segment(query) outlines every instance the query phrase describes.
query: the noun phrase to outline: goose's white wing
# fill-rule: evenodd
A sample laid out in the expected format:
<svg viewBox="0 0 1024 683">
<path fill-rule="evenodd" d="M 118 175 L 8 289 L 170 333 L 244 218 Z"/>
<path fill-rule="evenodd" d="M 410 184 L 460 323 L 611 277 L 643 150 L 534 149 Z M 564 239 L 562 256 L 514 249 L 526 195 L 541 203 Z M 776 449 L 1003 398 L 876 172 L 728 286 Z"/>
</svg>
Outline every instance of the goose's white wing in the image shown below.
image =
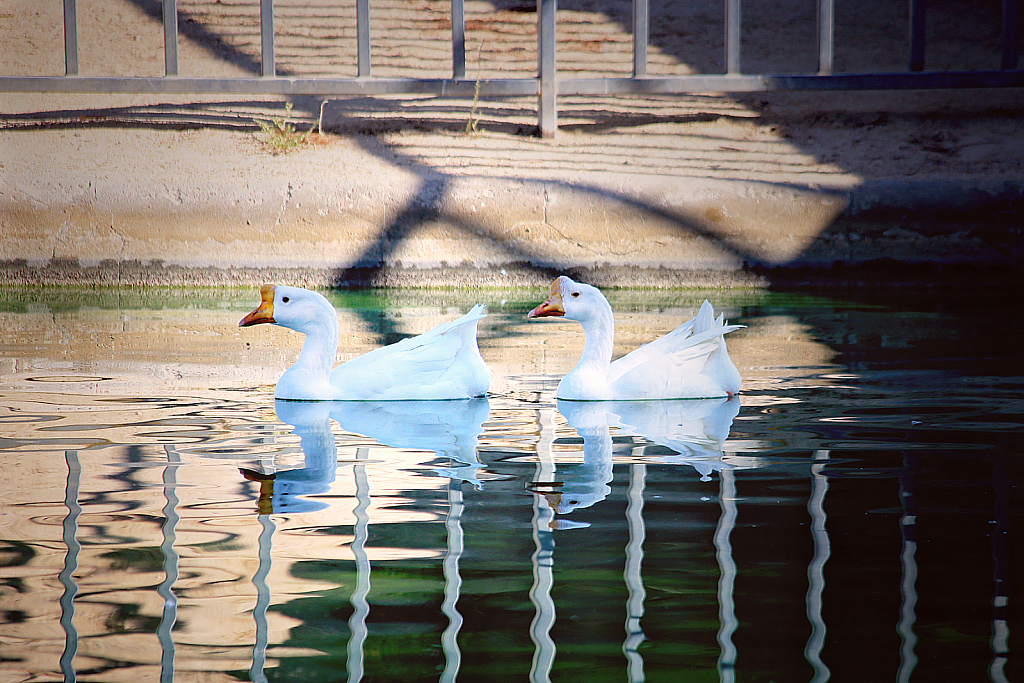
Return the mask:
<svg viewBox="0 0 1024 683">
<path fill-rule="evenodd" d="M 479 352 L 476 339 L 477 322 L 486 316 L 486 306 L 478 305 L 461 318 L 438 326 L 423 334 L 377 349 L 338 366 L 331 372 L 331 384 L 339 399 L 360 400 L 414 400 L 471 398 L 485 395 L 489 386 L 490 373 Z"/>
<path fill-rule="evenodd" d="M 739 375 L 728 356 L 723 336 L 744 326 L 738 325 L 725 325 L 723 316 L 716 319 L 710 303 L 705 301 L 696 317 L 667 334 L 637 349 L 613 362 L 609 368 L 608 379 L 615 396 L 626 396 L 632 398 L 714 398 L 736 393 L 739 389 Z"/>
</svg>

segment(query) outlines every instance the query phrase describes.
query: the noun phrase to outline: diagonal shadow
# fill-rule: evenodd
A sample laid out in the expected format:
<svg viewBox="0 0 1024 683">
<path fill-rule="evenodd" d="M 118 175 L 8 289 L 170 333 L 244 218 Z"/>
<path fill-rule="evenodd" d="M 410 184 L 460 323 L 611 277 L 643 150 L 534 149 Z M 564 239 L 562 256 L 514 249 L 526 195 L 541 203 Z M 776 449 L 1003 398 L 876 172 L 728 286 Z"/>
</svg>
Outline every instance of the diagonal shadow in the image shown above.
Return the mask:
<svg viewBox="0 0 1024 683">
<path fill-rule="evenodd" d="M 351 267 L 337 271 L 338 286 L 356 286 L 372 283 L 383 264 L 418 227 L 428 222 L 442 220 L 468 235 L 485 237 L 500 243 L 502 237 L 488 225 L 452 215 L 443 209 L 444 198 L 454 177 L 422 162 L 418 159 L 391 146 L 382 155 L 380 146 L 361 136 L 358 141 L 364 150 L 420 177 L 420 185 L 412 200 L 398 212 L 392 221 L 381 229 L 374 245 L 362 252 Z M 98 127 L 171 129 L 207 127 L 228 130 L 259 130 L 252 116 L 216 111 L 222 109 L 284 107 L 280 104 L 248 100 L 224 100 L 180 105 L 151 105 L 122 107 L 55 110 L 3 115 L 3 128 L 85 128 Z M 743 249 L 742 245 L 686 217 L 594 185 L 547 180 L 543 183 L 583 192 L 598 198 L 612 200 L 677 224 L 680 230 L 714 241 L 727 252 L 743 261 L 754 262 L 754 257 Z M 504 243 L 503 247 L 511 260 L 544 275 L 562 272 L 563 268 L 518 245 Z M 384 122 L 389 129 L 404 129 L 409 127 L 458 131 L 462 123 L 440 118 L 436 121 L 419 119 L 414 122 L 406 120 Z M 380 131 L 381 119 L 349 117 L 340 124 L 347 131 Z M 320 111 L 318 104 L 306 111 L 292 109 L 299 119 L 309 121 Z M 482 123 L 490 132 L 500 128 L 501 121 L 483 118 Z M 719 115 L 687 116 L 677 118 L 688 120 L 713 120 Z M 658 117 L 640 116 L 637 121 L 648 122 Z M 623 122 L 617 120 L 603 125 L 621 126 Z"/>
<path fill-rule="evenodd" d="M 385 146 L 386 155 L 379 146 L 360 140 L 366 151 L 420 177 L 419 187 L 412 198 L 378 234 L 374 242 L 352 264 L 335 272 L 335 286 L 363 286 L 379 284 L 395 251 L 425 223 L 441 221 L 468 236 L 482 236 L 502 245 L 511 261 L 536 274 L 547 277 L 563 272 L 582 279 L 592 274 L 583 269 L 568 270 L 523 245 L 506 243 L 492 227 L 445 212 L 444 199 L 456 177 L 430 166 L 392 146 Z M 219 107 L 234 109 L 241 107 L 283 107 L 283 103 L 274 103 L 249 100 L 226 100 L 182 105 L 159 105 L 97 109 L 71 109 L 4 116 L 6 127 L 122 127 L 145 126 L 156 128 L 211 127 L 232 130 L 256 130 L 255 122 L 236 113 L 217 111 Z M 563 181 L 540 181 L 638 209 L 674 225 L 681 234 L 696 235 L 713 243 L 740 262 L 756 268 L 759 259 L 736 240 L 687 216 L 593 185 Z M 448 106 L 431 100 L 428 108 L 417 111 L 415 119 L 401 116 L 360 118 L 351 115 L 339 121 L 334 131 L 375 133 L 416 129 L 456 132 L 463 124 L 443 115 Z M 644 126 L 656 123 L 687 123 L 717 120 L 723 114 L 658 115 L 632 112 L 608 114 L 596 109 L 582 112 L 594 122 L 566 125 L 565 131 L 598 132 L 615 128 Z M 181 12 L 178 20 L 180 36 L 196 43 L 218 58 L 255 74 L 262 68 L 257 58 L 223 42 L 217 32 Z M 485 103 L 480 110 L 481 122 L 489 131 L 515 135 L 533 134 L 535 127 L 509 123 L 507 114 L 514 110 L 532 116 L 536 111 L 510 103 L 503 109 L 495 103 Z M 294 114 L 307 122 L 316 119 L 322 101 L 312 97 L 293 98 Z M 709 52 L 705 47 L 674 56 L 683 64 L 693 63 L 706 72 L 717 71 L 707 60 Z M 162 21 L 162 4 L 157 0 L 130 0 L 155 21 Z M 624 2 L 618 2 L 601 11 L 628 28 L 628 15 L 623 13 Z M 398 334 L 392 329 L 377 332 L 384 337 Z M 562 0 L 563 8 L 572 9 L 574 0 Z M 652 44 L 659 45 L 659 32 L 652 33 Z M 379 109 L 387 101 L 379 98 L 372 100 Z M 530 10 L 518 1 L 513 9 Z M 785 185 L 803 190 L 808 187 L 792 184 Z M 347 101 L 358 104 L 359 97 Z"/>
<path fill-rule="evenodd" d="M 531 249 L 527 243 L 507 241 L 492 225 L 451 213 L 445 208 L 446 198 L 456 177 L 430 165 L 394 146 L 384 144 L 371 135 L 359 135 L 355 139 L 367 153 L 386 160 L 404 173 L 413 172 L 419 179 L 418 187 L 406 204 L 397 211 L 389 223 L 381 227 L 372 243 L 347 266 L 334 272 L 332 278 L 334 287 L 369 287 L 387 285 L 394 254 L 424 225 L 440 222 L 469 238 L 489 240 L 507 253 L 509 264 L 544 279 L 551 279 L 560 274 L 601 285 L 601 273 L 586 267 L 568 268 Z M 225 114 L 217 108 L 270 107 L 273 103 L 243 100 L 222 100 L 188 105 L 155 105 L 89 110 L 58 110 L 5 117 L 10 125 L 74 128 L 101 126 L 171 128 L 186 126 L 205 126 L 232 130 L 257 128 L 236 114 Z M 713 243 L 740 262 L 755 264 L 757 260 L 741 243 L 689 217 L 595 185 L 557 180 L 536 181 L 621 204 L 657 217 L 676 226 L 679 232 L 698 236 Z M 394 321 L 380 318 L 374 311 L 355 311 L 382 343 L 392 343 L 407 335 L 399 331 Z M 340 126 L 346 130 L 379 131 L 380 119 L 355 116 L 341 121 Z M 421 120 L 390 121 L 395 126 L 429 128 L 431 123 Z M 304 111 L 298 109 L 297 116 L 309 120 L 319 113 L 319 102 Z M 501 119 L 489 119 L 483 111 L 482 124 L 490 131 Z"/>
<path fill-rule="evenodd" d="M 180 38 L 185 38 L 202 47 L 211 55 L 255 75 L 262 73 L 262 64 L 260 59 L 225 43 L 220 35 L 206 26 L 203 22 L 178 8 L 177 30 Z M 150 18 L 159 24 L 163 23 L 163 10 L 161 0 L 131 0 L 131 2 Z M 278 68 L 277 75 L 292 75 L 286 70 Z"/>
<path fill-rule="evenodd" d="M 473 221 L 452 214 L 443 209 L 444 197 L 454 177 L 420 163 L 418 159 L 389 147 L 391 160 L 401 160 L 402 170 L 411 171 L 420 177 L 420 186 L 414 197 L 379 234 L 377 241 L 356 259 L 355 266 L 337 271 L 336 282 L 337 286 L 356 286 L 371 282 L 395 250 L 423 224 L 441 220 L 470 237 L 482 236 L 500 244 L 512 263 L 521 264 L 540 275 L 555 275 L 562 273 L 575 277 L 591 273 L 589 268 L 568 269 L 518 244 L 507 243 L 499 233 L 486 223 Z M 695 235 L 713 242 L 726 253 L 751 266 L 758 265 L 761 261 L 738 240 L 714 230 L 686 216 L 595 185 L 562 181 L 545 180 L 536 182 L 584 193 L 595 198 L 613 201 L 676 225 L 679 231 Z M 367 150 L 373 152 L 372 146 L 364 140 L 360 144 Z"/>
</svg>

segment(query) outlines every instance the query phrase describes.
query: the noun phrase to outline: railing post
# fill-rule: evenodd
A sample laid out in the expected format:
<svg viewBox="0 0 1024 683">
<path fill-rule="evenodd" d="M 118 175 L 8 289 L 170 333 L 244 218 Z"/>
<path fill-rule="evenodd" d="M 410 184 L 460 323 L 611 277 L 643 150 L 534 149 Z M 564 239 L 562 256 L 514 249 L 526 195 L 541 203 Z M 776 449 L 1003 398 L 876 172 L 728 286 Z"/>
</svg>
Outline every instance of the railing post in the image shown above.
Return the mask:
<svg viewBox="0 0 1024 683">
<path fill-rule="evenodd" d="M 453 79 L 464 79 L 466 75 L 466 56 L 464 0 L 451 0 L 452 47 L 453 73 Z"/>
<path fill-rule="evenodd" d="M 541 137 L 547 138 L 554 137 L 557 131 L 557 103 L 556 26 L 557 0 L 537 0 L 538 30 L 538 66 L 539 88 L 539 127 Z"/>
<path fill-rule="evenodd" d="M 176 0 L 163 0 L 162 18 L 163 22 L 164 34 L 165 76 L 178 76 L 178 40 Z"/>
<path fill-rule="evenodd" d="M 1019 17 L 1018 0 L 1003 0 L 1002 18 L 1003 48 L 1001 64 L 1001 68 L 1005 70 L 1016 69 L 1019 55 L 1018 50 L 1018 23 Z"/>
<path fill-rule="evenodd" d="M 276 77 L 276 72 L 274 48 L 274 27 L 273 0 L 260 0 L 261 40 L 261 76 L 266 77 Z"/>
<path fill-rule="evenodd" d="M 910 60 L 909 71 L 914 72 L 923 71 L 925 58 L 925 39 L 927 0 L 910 0 Z"/>
<path fill-rule="evenodd" d="M 819 0 L 818 7 L 818 75 L 832 75 L 834 56 L 834 0 Z"/>
<path fill-rule="evenodd" d="M 726 73 L 731 75 L 741 73 L 740 57 L 741 31 L 741 0 L 726 0 L 726 33 L 725 38 L 726 60 Z"/>
<path fill-rule="evenodd" d="M 369 77 L 371 73 L 370 32 L 369 9 L 369 0 L 356 0 L 357 20 L 357 51 L 358 77 Z"/>
<path fill-rule="evenodd" d="M 79 71 L 78 48 L 77 17 L 76 0 L 64 0 L 64 26 L 65 48 L 65 75 L 69 76 L 78 75 Z"/>
<path fill-rule="evenodd" d="M 633 0 L 633 78 L 640 78 L 647 76 L 647 52 L 649 41 L 649 0 Z"/>
</svg>

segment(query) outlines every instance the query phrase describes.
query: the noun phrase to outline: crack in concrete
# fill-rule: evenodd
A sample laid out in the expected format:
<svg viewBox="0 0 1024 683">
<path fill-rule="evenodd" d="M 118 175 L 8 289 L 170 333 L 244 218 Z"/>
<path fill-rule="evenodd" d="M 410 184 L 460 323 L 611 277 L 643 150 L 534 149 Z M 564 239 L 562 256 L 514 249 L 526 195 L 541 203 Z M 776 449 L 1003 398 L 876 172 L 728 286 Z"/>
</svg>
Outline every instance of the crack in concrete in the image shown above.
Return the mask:
<svg viewBox="0 0 1024 683">
<path fill-rule="evenodd" d="M 57 249 L 62 243 L 69 227 L 67 221 L 64 221 L 54 237 L 53 243 L 51 247 L 51 254 L 50 258 L 52 262 L 57 259 Z"/>
<path fill-rule="evenodd" d="M 288 206 L 292 199 L 293 195 L 293 184 L 289 181 L 279 210 L 275 218 L 274 224 L 271 230 L 271 235 L 276 228 L 282 225 L 282 219 L 288 208 Z"/>
<path fill-rule="evenodd" d="M 543 190 L 542 217 L 542 224 L 548 228 L 564 240 L 573 242 L 576 246 L 591 254 L 598 255 L 611 254 L 617 256 L 622 256 L 637 253 L 641 250 L 635 248 L 631 248 L 621 251 L 610 249 L 597 249 L 584 244 L 576 238 L 566 234 L 548 221 L 548 207 L 550 203 L 550 198 L 548 187 L 544 186 Z M 605 220 L 607 224 L 607 218 Z"/>
</svg>

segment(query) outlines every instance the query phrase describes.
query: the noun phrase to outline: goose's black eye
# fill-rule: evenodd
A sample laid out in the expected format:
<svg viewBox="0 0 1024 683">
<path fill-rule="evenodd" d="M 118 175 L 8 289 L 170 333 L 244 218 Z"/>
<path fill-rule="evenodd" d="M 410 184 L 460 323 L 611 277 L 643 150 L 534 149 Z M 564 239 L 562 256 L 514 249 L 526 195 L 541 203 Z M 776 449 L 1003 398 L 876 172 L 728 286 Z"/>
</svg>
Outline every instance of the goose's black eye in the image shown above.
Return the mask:
<svg viewBox="0 0 1024 683">
<path fill-rule="evenodd" d="M 284 303 L 288 303 L 289 301 L 289 297 L 285 296 L 286 297 L 282 297 L 282 302 Z"/>
<path fill-rule="evenodd" d="M 580 296 L 580 292 L 576 291 L 574 292 L 572 292 L 571 295 L 574 298 L 576 298 Z"/>
</svg>

